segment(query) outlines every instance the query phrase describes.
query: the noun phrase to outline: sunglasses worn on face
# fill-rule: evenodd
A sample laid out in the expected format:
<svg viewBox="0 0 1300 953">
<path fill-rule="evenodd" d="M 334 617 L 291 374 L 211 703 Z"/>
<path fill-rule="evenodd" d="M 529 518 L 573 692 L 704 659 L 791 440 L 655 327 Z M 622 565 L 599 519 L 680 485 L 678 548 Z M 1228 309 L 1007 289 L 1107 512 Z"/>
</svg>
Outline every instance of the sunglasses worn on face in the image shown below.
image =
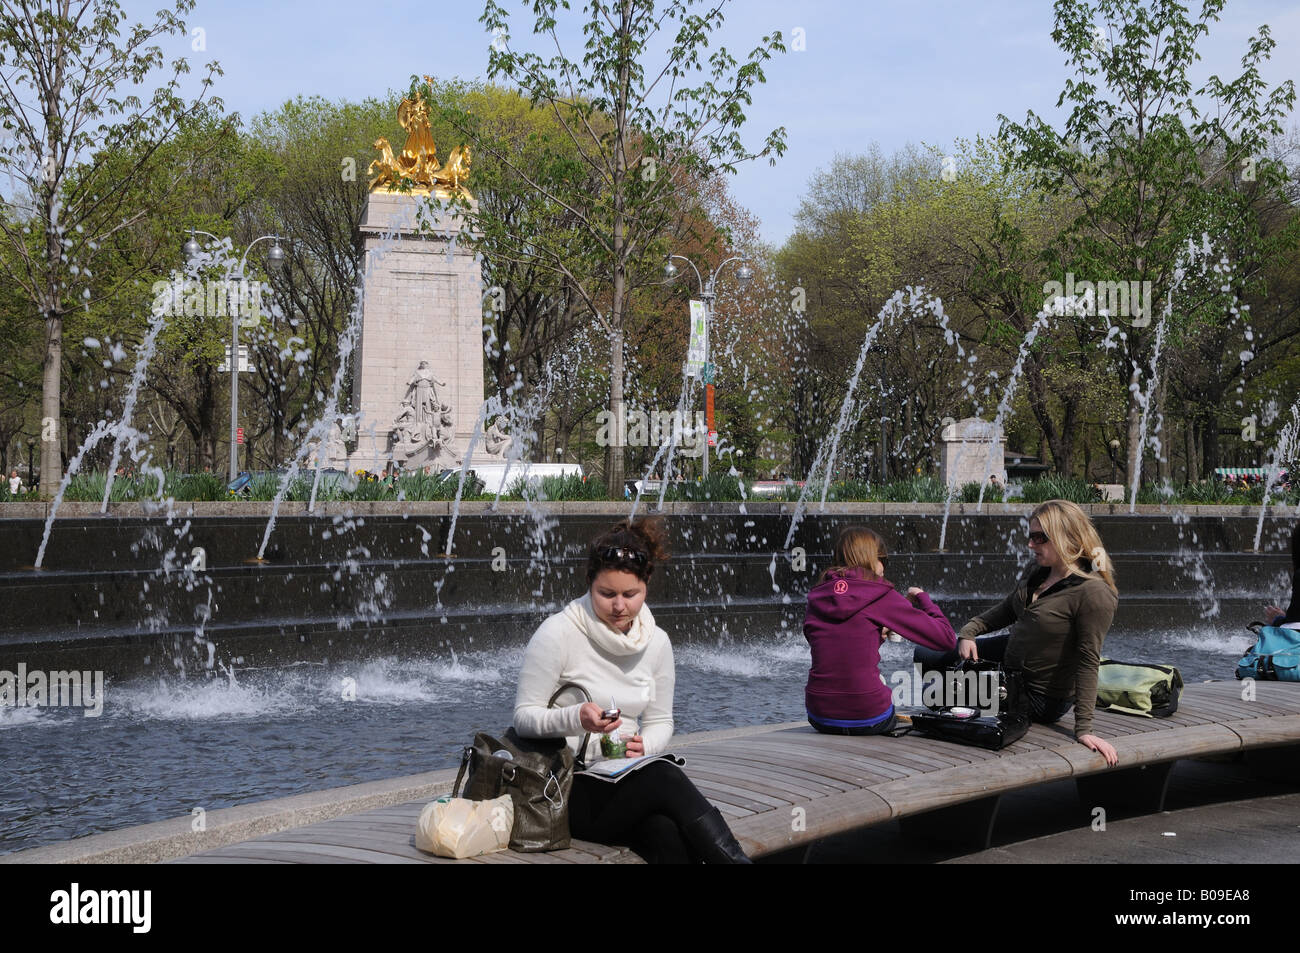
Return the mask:
<svg viewBox="0 0 1300 953">
<path fill-rule="evenodd" d="M 598 552 L 598 556 L 606 560 L 632 563 L 639 566 L 644 566 L 648 558 L 646 553 L 623 548 L 609 547 Z"/>
<path fill-rule="evenodd" d="M 1048 543 L 1049 539 L 1045 533 L 1041 532 L 1030 532 L 1028 535 L 1029 542 L 1041 545 Z"/>
</svg>

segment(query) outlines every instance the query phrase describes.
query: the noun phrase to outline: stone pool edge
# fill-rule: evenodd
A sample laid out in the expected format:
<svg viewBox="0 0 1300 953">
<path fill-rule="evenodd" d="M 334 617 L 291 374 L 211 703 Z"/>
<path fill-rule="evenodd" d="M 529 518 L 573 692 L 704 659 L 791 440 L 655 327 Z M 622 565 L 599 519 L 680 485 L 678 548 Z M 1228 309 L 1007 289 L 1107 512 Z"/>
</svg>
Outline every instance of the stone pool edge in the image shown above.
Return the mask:
<svg viewBox="0 0 1300 953">
<path fill-rule="evenodd" d="M 0 864 L 143 864 L 164 862 L 345 815 L 421 800 L 430 800 L 450 792 L 457 770 L 453 768 L 327 789 L 205 812 L 203 831 L 192 831 L 192 815 L 139 825 L 0 855 Z M 748 726 L 694 733 L 677 737 L 672 744 L 673 750 L 706 741 L 722 739 L 805 725 L 802 721 L 768 725 Z"/>
<path fill-rule="evenodd" d="M 450 501 L 321 501 L 310 513 L 306 501 L 284 501 L 277 510 L 280 517 L 450 516 L 454 507 Z M 537 510 L 549 515 L 626 516 L 631 509 L 628 501 L 559 501 L 529 502 L 504 500 L 496 504 L 489 501 L 462 501 L 459 514 L 521 516 Z M 1261 504 L 1138 504 L 1131 513 L 1128 502 L 1082 504 L 1082 509 L 1091 516 L 1157 516 L 1240 517 L 1258 518 Z M 747 515 L 793 515 L 798 507 L 795 502 L 758 499 L 746 501 L 668 502 L 659 510 L 655 500 L 643 500 L 638 511 L 650 515 L 736 515 L 743 509 Z M 823 508 L 817 500 L 806 501 L 805 514 L 858 515 L 943 515 L 947 506 L 941 503 L 827 502 Z M 226 517 L 269 518 L 273 508 L 270 502 L 228 501 L 188 501 L 175 503 L 172 518 L 205 518 Z M 64 502 L 58 509 L 59 518 L 167 518 L 166 508 L 156 503 L 110 503 L 108 513 L 100 513 L 100 502 Z M 1016 501 L 984 504 L 953 502 L 949 516 L 1026 516 L 1036 504 Z M 38 501 L 0 502 L 0 519 L 47 519 L 52 503 Z M 1295 517 L 1300 508 L 1271 501 L 1267 514 L 1274 519 Z"/>
</svg>

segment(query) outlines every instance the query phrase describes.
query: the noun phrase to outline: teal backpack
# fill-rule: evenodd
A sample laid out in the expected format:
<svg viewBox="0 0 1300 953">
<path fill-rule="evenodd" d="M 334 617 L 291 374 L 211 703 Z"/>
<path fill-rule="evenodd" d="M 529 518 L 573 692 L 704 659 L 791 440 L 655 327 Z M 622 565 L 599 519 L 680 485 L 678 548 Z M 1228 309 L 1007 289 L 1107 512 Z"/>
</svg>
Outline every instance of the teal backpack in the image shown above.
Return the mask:
<svg viewBox="0 0 1300 953">
<path fill-rule="evenodd" d="M 1183 687 L 1182 675 L 1176 667 L 1142 663 L 1128 663 L 1102 658 L 1098 670 L 1096 710 L 1146 717 L 1167 717 L 1177 712 L 1179 696 Z"/>
<path fill-rule="evenodd" d="M 1256 634 L 1257 640 L 1237 664 L 1236 675 L 1238 679 L 1250 678 L 1260 680 L 1300 681 L 1300 631 L 1292 629 L 1253 623 L 1249 628 Z"/>
</svg>

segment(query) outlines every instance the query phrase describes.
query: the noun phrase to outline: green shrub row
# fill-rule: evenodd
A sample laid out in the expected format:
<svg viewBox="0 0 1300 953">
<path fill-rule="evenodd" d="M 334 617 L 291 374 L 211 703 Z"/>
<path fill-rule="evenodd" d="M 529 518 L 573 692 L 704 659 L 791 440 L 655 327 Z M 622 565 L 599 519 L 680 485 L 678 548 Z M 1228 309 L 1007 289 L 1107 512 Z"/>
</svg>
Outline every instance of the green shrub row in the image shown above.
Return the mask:
<svg viewBox="0 0 1300 953">
<path fill-rule="evenodd" d="M 393 483 L 366 476 L 344 479 L 335 474 L 323 474 L 317 489 L 318 501 L 448 501 L 456 498 L 460 478 L 421 474 L 403 475 Z M 916 476 L 883 484 L 854 480 L 831 483 L 826 496 L 828 501 L 944 503 L 947 499 L 947 487 L 935 476 Z M 1138 491 L 1138 503 L 1176 505 L 1260 505 L 1264 487 L 1236 488 L 1209 481 L 1177 487 L 1144 484 Z M 669 485 L 664 500 L 675 502 L 736 502 L 747 499 L 771 499 L 793 502 L 800 498 L 801 488 L 791 483 L 775 496 L 756 497 L 734 476 L 714 472 L 708 479 Z M 168 472 L 164 478 L 162 495 L 178 501 L 210 501 L 235 499 L 222 476 L 210 473 L 186 474 Z M 1052 499 L 1067 499 L 1081 504 L 1101 502 L 1101 492 L 1082 479 L 1047 476 L 1022 485 L 1017 499 L 1030 504 Z M 597 478 L 546 477 L 528 488 L 527 498 L 556 501 L 606 500 L 605 484 Z M 117 477 L 112 486 L 111 501 L 122 502 L 158 499 L 156 476 Z M 63 498 L 68 501 L 97 502 L 103 499 L 106 477 L 101 471 L 75 475 Z M 280 489 L 280 476 L 266 474 L 255 477 L 238 499 L 269 502 Z M 308 472 L 299 475 L 288 485 L 285 500 L 308 501 L 315 474 Z M 1300 504 L 1299 484 L 1288 491 L 1276 486 L 1270 495 L 1271 503 Z M 969 482 L 953 495 L 953 500 L 973 504 L 981 497 L 979 483 Z M 467 481 L 461 498 L 469 500 L 492 500 L 496 494 L 483 492 L 482 483 Z M 0 502 L 38 499 L 33 491 L 10 496 L 7 483 L 0 484 Z M 519 478 L 501 498 L 512 500 L 524 499 L 524 482 Z M 1003 502 L 1003 489 L 987 487 L 983 496 L 984 502 Z M 806 500 L 820 501 L 822 485 L 809 485 Z M 650 491 L 645 498 L 657 499 L 658 491 Z"/>
</svg>

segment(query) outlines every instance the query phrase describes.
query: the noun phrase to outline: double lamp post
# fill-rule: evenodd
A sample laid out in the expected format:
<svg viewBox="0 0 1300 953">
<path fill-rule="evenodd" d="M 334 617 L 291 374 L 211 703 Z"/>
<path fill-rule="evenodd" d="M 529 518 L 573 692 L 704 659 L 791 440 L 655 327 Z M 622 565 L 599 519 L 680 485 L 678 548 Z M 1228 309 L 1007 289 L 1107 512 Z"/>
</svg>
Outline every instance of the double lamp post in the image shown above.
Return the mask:
<svg viewBox="0 0 1300 953">
<path fill-rule="evenodd" d="M 238 427 L 238 374 L 240 369 L 238 337 L 239 325 L 239 307 L 231 307 L 232 324 L 229 362 L 231 375 L 229 480 L 233 481 L 239 476 L 237 431 Z M 275 235 L 263 235 L 249 244 L 240 259 L 237 272 L 240 279 L 244 277 L 247 258 L 253 247 L 260 242 L 270 240 L 274 242 L 266 256 L 268 265 L 275 267 L 283 263 L 287 256 L 281 242 L 285 240 Z M 196 233 L 220 242 L 218 236 L 205 231 L 190 229 L 190 239 L 184 243 L 183 250 L 188 264 L 194 265 L 202 252 L 202 248 L 195 238 Z M 229 266 L 224 280 L 229 281 L 232 276 Z"/>
<path fill-rule="evenodd" d="M 703 313 L 703 339 L 701 376 L 706 386 L 706 432 L 703 453 L 703 477 L 707 480 L 709 473 L 709 445 L 714 435 L 714 402 L 713 367 L 709 360 L 709 328 L 716 296 L 716 281 L 723 269 L 732 262 L 742 262 L 736 273 L 736 279 L 743 285 L 753 278 L 755 271 L 748 265 L 748 256 L 733 256 L 723 261 L 715 268 L 706 282 L 698 269 L 690 259 L 680 255 L 672 254 L 668 258 L 663 269 L 666 279 L 670 281 L 676 277 L 680 270 L 673 264 L 673 259 L 679 259 L 690 265 L 696 276 L 699 287 Z M 690 362 L 688 358 L 687 374 L 692 376 Z"/>
</svg>

